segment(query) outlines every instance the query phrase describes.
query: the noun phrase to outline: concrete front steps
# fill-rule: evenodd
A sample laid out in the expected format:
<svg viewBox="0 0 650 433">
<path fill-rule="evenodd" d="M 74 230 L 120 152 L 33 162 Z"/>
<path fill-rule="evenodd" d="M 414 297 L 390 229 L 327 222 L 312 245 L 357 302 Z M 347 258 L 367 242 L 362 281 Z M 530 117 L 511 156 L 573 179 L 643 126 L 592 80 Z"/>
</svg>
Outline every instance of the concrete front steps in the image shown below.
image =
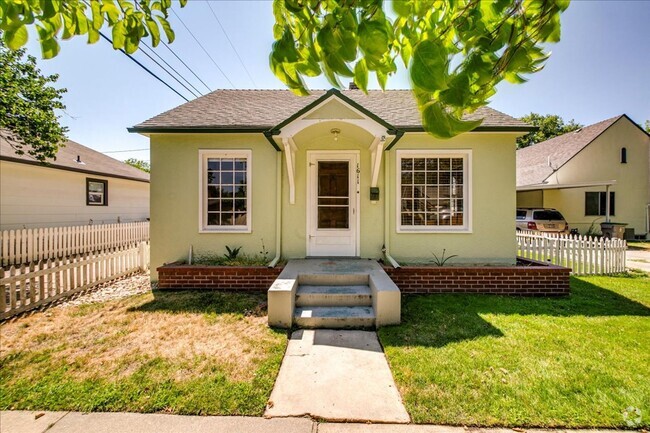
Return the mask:
<svg viewBox="0 0 650 433">
<path fill-rule="evenodd" d="M 297 290 L 295 299 L 294 322 L 296 326 L 304 328 L 370 328 L 375 326 L 375 315 L 372 305 L 372 294 L 369 285 L 344 285 L 340 286 L 334 285 L 330 286 L 318 285 L 300 285 Z"/>
<path fill-rule="evenodd" d="M 339 329 L 352 328 L 375 328 L 380 326 L 400 323 L 400 291 L 377 262 L 372 260 L 350 259 L 301 259 L 289 261 L 280 275 L 268 291 L 269 325 L 279 327 L 290 328 L 295 326 L 303 328 L 335 328 Z"/>
</svg>

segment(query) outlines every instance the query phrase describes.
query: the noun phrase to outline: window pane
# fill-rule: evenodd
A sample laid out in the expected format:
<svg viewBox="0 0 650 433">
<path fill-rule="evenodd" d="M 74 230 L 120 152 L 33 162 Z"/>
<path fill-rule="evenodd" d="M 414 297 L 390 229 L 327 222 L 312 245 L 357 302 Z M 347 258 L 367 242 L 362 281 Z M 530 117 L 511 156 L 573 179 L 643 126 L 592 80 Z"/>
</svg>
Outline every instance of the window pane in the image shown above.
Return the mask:
<svg viewBox="0 0 650 433">
<path fill-rule="evenodd" d="M 345 229 L 349 228 L 349 207 L 318 207 L 318 229 Z"/>
<path fill-rule="evenodd" d="M 594 216 L 599 215 L 599 192 L 585 192 L 585 215 L 590 216 Z"/>
<path fill-rule="evenodd" d="M 208 200 L 208 211 L 220 211 L 221 209 L 220 204 L 220 200 Z"/>
<path fill-rule="evenodd" d="M 401 226 L 445 225 L 463 226 L 465 222 L 463 201 L 465 176 L 464 169 L 464 158 L 403 158 L 400 163 L 401 171 L 400 175 L 402 184 L 401 193 Z"/>
<path fill-rule="evenodd" d="M 349 197 L 349 161 L 318 161 L 318 195 L 328 197 Z"/>
<path fill-rule="evenodd" d="M 205 209 L 206 222 L 207 226 L 220 226 L 247 225 L 247 174 L 248 162 L 246 158 L 208 158 L 206 162 L 207 167 L 205 181 L 205 187 L 207 191 L 207 209 Z"/>
</svg>

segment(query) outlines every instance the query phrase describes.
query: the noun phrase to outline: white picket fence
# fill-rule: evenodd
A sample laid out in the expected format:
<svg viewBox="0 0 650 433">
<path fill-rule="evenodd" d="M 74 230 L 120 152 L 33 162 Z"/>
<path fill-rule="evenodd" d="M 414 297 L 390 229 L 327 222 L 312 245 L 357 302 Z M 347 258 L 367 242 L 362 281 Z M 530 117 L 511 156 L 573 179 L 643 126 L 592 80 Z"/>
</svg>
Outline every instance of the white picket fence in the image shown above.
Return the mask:
<svg viewBox="0 0 650 433">
<path fill-rule="evenodd" d="M 2 266 L 25 264 L 29 262 L 64 257 L 96 251 L 106 250 L 138 242 L 149 241 L 149 221 L 127 223 L 41 228 L 10 230 L 0 231 L 0 254 Z"/>
<path fill-rule="evenodd" d="M 2 278 L 0 278 L 0 319 L 4 319 L 89 289 L 95 286 L 138 272 L 147 270 L 149 266 L 149 242 L 141 242 L 125 246 L 90 253 L 76 254 L 66 258 L 47 259 L 2 269 Z"/>
<path fill-rule="evenodd" d="M 608 239 L 589 236 L 541 233 L 537 232 L 522 231 L 516 233 L 518 253 L 520 257 L 546 262 L 550 262 L 554 264 L 571 268 L 574 274 L 578 275 L 595 274 L 611 274 L 625 271 L 626 251 L 627 246 L 625 241 L 620 239 Z"/>
</svg>

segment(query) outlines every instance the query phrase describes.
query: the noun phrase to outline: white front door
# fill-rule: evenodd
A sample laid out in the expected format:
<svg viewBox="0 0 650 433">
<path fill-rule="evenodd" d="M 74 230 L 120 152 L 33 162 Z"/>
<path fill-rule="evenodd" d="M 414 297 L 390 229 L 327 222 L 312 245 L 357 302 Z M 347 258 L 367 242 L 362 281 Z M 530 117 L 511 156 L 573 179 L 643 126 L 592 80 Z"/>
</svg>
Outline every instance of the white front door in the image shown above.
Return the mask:
<svg viewBox="0 0 650 433">
<path fill-rule="evenodd" d="M 335 151 L 327 152 L 321 152 L 314 151 L 308 153 L 309 172 L 307 226 L 307 256 L 359 256 L 358 234 L 359 218 L 358 204 L 359 200 L 359 168 L 358 164 L 359 156 L 358 152 Z"/>
</svg>

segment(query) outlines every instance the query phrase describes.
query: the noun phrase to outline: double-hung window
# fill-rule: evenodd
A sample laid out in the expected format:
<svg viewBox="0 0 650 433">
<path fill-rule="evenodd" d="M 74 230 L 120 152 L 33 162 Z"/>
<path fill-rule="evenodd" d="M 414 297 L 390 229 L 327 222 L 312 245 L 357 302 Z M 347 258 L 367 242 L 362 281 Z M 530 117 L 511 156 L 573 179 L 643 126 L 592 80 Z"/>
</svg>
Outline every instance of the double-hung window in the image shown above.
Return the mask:
<svg viewBox="0 0 650 433">
<path fill-rule="evenodd" d="M 251 232 L 251 150 L 200 150 L 200 195 L 201 199 L 200 220 L 200 231 L 205 232 Z"/>
<path fill-rule="evenodd" d="M 585 192 L 585 216 L 605 216 L 607 207 L 607 197 L 606 192 Z M 610 216 L 615 216 L 615 192 L 610 191 L 610 208 L 609 212 Z"/>
<path fill-rule="evenodd" d="M 399 150 L 397 154 L 398 214 L 398 232 L 423 231 L 433 232 L 450 231 L 467 232 L 471 231 L 471 206 L 470 193 L 471 151 L 439 151 Z"/>
</svg>

